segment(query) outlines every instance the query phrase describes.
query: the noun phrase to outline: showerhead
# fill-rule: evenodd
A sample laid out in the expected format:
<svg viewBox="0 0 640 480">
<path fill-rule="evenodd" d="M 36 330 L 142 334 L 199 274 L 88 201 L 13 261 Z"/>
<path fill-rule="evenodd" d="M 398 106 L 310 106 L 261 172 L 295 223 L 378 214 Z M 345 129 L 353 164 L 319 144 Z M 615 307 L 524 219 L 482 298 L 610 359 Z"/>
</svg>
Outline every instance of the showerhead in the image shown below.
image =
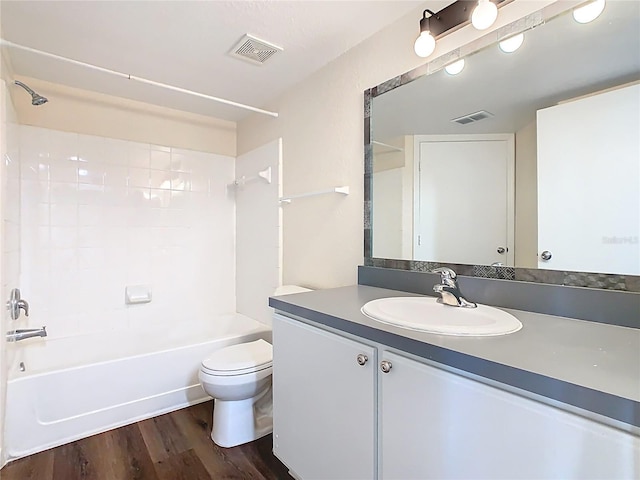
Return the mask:
<svg viewBox="0 0 640 480">
<path fill-rule="evenodd" d="M 48 100 L 47 98 L 37 94 L 33 96 L 32 97 L 32 105 L 36 106 L 43 105 L 43 104 L 48 102 Z"/>
<path fill-rule="evenodd" d="M 32 97 L 32 105 L 37 106 L 42 105 L 47 102 L 48 102 L 48 99 L 40 95 L 33 91 L 33 90 L 23 83 L 17 80 L 15 80 L 15 84 L 20 86 L 26 90 Z"/>
</svg>

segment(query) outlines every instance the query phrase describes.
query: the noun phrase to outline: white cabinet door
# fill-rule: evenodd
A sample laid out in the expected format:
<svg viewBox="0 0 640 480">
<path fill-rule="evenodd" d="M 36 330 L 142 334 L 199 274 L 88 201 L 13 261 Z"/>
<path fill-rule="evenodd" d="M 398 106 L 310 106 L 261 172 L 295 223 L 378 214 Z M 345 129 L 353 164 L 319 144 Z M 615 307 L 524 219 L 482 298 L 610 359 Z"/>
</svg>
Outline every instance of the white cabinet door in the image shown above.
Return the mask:
<svg viewBox="0 0 640 480">
<path fill-rule="evenodd" d="M 392 368 L 388 374 L 380 373 L 380 478 L 385 480 L 438 479 L 457 478 L 528 479 L 612 479 L 633 478 L 637 476 L 640 459 L 640 438 L 584 418 L 502 390 L 384 351 L 379 358 L 391 362 Z"/>
<path fill-rule="evenodd" d="M 375 478 L 375 395 L 374 380 L 376 372 L 375 350 L 370 347 L 275 314 L 273 324 L 274 453 L 300 478 L 306 480 L 318 479 L 327 480 L 359 479 L 368 480 Z M 365 355 L 368 359 L 363 366 L 358 363 L 358 355 Z"/>
</svg>

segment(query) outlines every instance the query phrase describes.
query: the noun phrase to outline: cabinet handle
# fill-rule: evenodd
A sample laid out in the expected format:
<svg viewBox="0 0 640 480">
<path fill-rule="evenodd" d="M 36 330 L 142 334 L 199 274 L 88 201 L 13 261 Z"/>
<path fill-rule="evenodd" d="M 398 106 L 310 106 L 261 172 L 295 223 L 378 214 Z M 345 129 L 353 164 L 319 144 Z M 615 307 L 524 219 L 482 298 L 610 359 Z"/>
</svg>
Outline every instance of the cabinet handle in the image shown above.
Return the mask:
<svg viewBox="0 0 640 480">
<path fill-rule="evenodd" d="M 380 363 L 380 368 L 383 373 L 389 373 L 392 368 L 392 364 L 390 361 L 384 360 Z"/>
<path fill-rule="evenodd" d="M 357 362 L 360 366 L 364 366 L 367 362 L 368 361 L 368 357 L 366 355 L 362 354 L 358 354 L 356 358 Z"/>
</svg>

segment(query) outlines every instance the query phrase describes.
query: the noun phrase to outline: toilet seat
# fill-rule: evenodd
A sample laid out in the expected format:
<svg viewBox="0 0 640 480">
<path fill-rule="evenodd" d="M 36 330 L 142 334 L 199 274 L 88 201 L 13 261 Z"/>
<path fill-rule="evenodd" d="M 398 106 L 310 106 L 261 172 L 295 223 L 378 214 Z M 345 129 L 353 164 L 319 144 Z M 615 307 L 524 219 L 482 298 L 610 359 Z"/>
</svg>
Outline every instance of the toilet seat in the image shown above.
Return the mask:
<svg viewBox="0 0 640 480">
<path fill-rule="evenodd" d="M 272 345 L 262 339 L 256 341 L 228 346 L 214 352 L 202 361 L 202 371 L 207 374 L 223 376 L 240 375 L 257 372 L 272 367 L 272 362 L 273 356 Z"/>
</svg>

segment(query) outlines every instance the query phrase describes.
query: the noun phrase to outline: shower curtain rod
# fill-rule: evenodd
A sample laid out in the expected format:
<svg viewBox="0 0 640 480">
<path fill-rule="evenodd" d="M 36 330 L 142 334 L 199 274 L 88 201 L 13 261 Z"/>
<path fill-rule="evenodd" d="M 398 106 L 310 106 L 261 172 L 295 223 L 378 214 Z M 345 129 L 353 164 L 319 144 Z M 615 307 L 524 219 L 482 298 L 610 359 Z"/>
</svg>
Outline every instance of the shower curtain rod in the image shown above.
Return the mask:
<svg viewBox="0 0 640 480">
<path fill-rule="evenodd" d="M 0 39 L 0 45 L 18 49 L 66 62 L 123 78 L 136 81 L 142 83 L 152 85 L 174 91 L 195 96 L 262 114 L 274 117 L 278 117 L 278 113 L 243 104 L 178 87 L 135 76 L 87 63 L 28 47 L 8 41 L 4 39 Z"/>
</svg>

